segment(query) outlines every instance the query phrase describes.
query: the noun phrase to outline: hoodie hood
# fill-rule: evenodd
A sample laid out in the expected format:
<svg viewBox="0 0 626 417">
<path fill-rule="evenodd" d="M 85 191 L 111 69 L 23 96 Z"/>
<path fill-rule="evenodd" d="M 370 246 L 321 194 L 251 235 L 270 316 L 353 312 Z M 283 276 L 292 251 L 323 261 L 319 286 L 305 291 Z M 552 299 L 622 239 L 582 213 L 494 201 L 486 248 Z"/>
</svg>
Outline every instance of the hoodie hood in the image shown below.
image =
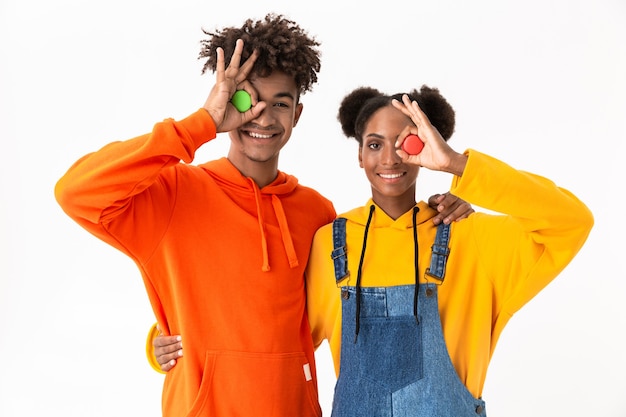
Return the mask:
<svg viewBox="0 0 626 417">
<path fill-rule="evenodd" d="M 252 191 L 251 178 L 245 176 L 225 157 L 200 165 L 200 167 L 209 172 L 214 179 L 222 185 L 236 191 L 248 192 Z M 271 194 L 280 195 L 292 192 L 298 186 L 298 181 L 296 177 L 278 171 L 277 176 L 273 182 L 261 189 L 262 194 Z"/>
<path fill-rule="evenodd" d="M 291 268 L 297 267 L 299 263 L 292 239 L 287 220 L 280 197 L 288 194 L 294 191 L 298 184 L 297 178 L 279 171 L 274 181 L 266 186 L 259 188 L 252 178 L 244 176 L 227 158 L 225 157 L 200 165 L 204 170 L 208 172 L 219 185 L 228 192 L 246 198 L 254 199 L 260 234 L 260 245 L 263 257 L 263 263 L 260 268 L 267 273 L 270 269 L 269 255 L 267 245 L 265 222 L 265 217 L 272 214 L 264 212 L 262 199 L 266 196 L 270 198 L 273 211 L 278 223 L 284 248 Z"/>
<path fill-rule="evenodd" d="M 356 208 L 341 215 L 341 217 L 345 217 L 349 220 L 363 226 L 367 224 L 371 204 L 375 206 L 375 213 L 371 220 L 369 228 L 396 228 L 401 230 L 405 229 L 409 229 L 413 227 L 412 208 L 395 220 L 390 217 L 370 198 L 364 206 Z M 418 226 L 430 220 L 437 215 L 436 210 L 430 208 L 426 202 L 420 200 L 416 205 L 419 209 L 416 220 Z"/>
</svg>

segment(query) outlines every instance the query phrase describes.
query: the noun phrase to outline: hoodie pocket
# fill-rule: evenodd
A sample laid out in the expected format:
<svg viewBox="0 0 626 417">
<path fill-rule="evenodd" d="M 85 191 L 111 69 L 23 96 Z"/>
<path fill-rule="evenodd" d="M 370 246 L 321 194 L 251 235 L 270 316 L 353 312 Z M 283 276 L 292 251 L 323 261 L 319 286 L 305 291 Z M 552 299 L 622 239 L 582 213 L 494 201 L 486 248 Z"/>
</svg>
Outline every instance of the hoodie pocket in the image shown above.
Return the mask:
<svg viewBox="0 0 626 417">
<path fill-rule="evenodd" d="M 312 377 L 312 367 L 303 352 L 274 354 L 266 353 L 207 351 L 205 359 L 204 372 L 197 397 L 187 417 L 227 417 L 240 416 L 289 417 L 293 416 L 310 417 L 321 417 L 321 409 L 319 405 L 316 382 Z"/>
</svg>

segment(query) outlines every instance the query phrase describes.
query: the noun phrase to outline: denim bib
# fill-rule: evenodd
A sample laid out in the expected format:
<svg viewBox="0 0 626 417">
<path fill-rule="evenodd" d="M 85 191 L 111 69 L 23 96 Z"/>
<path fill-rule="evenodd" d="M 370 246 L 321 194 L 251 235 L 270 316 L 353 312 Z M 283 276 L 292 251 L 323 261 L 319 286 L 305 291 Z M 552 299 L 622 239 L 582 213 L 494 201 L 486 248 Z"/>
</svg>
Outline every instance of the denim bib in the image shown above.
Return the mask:
<svg viewBox="0 0 626 417">
<path fill-rule="evenodd" d="M 336 384 L 331 417 L 465 417 L 486 416 L 485 401 L 473 397 L 459 378 L 451 361 L 443 335 L 438 308 L 436 283 L 419 284 L 418 299 L 418 321 L 413 314 L 414 285 L 386 287 L 364 287 L 360 289 L 360 331 L 355 343 L 356 288 L 352 286 L 342 287 L 342 331 L 340 373 Z M 428 275 L 443 278 L 448 251 L 449 227 L 438 231 Z M 345 223 L 336 223 L 335 238 L 335 248 L 345 247 Z M 335 271 L 338 279 L 347 273 L 339 268 Z M 337 267 L 345 266 L 345 262 L 335 260 Z"/>
</svg>

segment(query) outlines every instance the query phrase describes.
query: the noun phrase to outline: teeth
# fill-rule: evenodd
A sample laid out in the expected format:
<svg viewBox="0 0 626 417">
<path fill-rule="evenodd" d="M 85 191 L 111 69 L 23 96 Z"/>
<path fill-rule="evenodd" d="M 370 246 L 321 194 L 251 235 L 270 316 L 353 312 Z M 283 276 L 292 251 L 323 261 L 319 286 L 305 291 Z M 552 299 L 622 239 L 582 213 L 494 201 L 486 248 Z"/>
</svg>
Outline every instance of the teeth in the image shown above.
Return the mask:
<svg viewBox="0 0 626 417">
<path fill-rule="evenodd" d="M 273 136 L 271 135 L 265 135 L 253 132 L 249 132 L 249 135 L 254 138 L 265 139 L 271 138 Z"/>
<path fill-rule="evenodd" d="M 401 173 L 397 173 L 399 174 L 379 174 L 379 176 L 385 179 L 393 179 L 401 177 L 403 174 Z"/>
</svg>

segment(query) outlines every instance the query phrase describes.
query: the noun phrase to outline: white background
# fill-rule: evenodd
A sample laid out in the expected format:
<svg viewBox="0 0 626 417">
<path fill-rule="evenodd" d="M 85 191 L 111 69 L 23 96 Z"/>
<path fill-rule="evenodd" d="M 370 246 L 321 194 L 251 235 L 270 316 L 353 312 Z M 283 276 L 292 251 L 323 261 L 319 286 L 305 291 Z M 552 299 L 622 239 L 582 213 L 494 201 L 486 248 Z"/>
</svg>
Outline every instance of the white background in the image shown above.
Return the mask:
<svg viewBox="0 0 626 417">
<path fill-rule="evenodd" d="M 626 136 L 626 4 L 623 0 L 444 1 L 346 1 L 342 2 L 139 0 L 80 1 L 0 0 L 0 134 L 2 142 L 0 221 L 0 416 L 159 416 L 162 376 L 151 370 L 144 357 L 144 339 L 154 319 L 138 271 L 128 258 L 88 234 L 63 214 L 53 198 L 54 183 L 77 158 L 113 140 L 125 139 L 150 131 L 154 123 L 168 117 L 183 118 L 201 106 L 213 82 L 213 74 L 200 75 L 202 62 L 197 60 L 202 30 L 241 24 L 247 17 L 262 18 L 268 10 L 280 12 L 297 21 L 322 43 L 323 63 L 318 86 L 303 98 L 304 114 L 281 158 L 281 167 L 334 201 L 339 212 L 364 203 L 369 195 L 368 183 L 357 165 L 356 145 L 343 137 L 335 117 L 340 99 L 354 88 L 365 84 L 393 94 L 426 84 L 439 87 L 457 111 L 457 128 L 450 145 L 461 151 L 471 146 L 516 166 L 548 177 L 578 195 L 594 212 L 596 224 L 584 248 L 563 273 L 510 321 L 493 358 L 484 392 L 490 416 L 626 416 L 626 306 L 626 279 L 624 233 L 624 143 Z M 335 381 L 326 344 L 318 352 L 321 399 L 327 417 Z M 418 183 L 419 199 L 449 188 L 450 177 L 422 171 Z M 229 141 L 225 136 L 200 149 L 197 163 L 224 155 Z"/>
</svg>

